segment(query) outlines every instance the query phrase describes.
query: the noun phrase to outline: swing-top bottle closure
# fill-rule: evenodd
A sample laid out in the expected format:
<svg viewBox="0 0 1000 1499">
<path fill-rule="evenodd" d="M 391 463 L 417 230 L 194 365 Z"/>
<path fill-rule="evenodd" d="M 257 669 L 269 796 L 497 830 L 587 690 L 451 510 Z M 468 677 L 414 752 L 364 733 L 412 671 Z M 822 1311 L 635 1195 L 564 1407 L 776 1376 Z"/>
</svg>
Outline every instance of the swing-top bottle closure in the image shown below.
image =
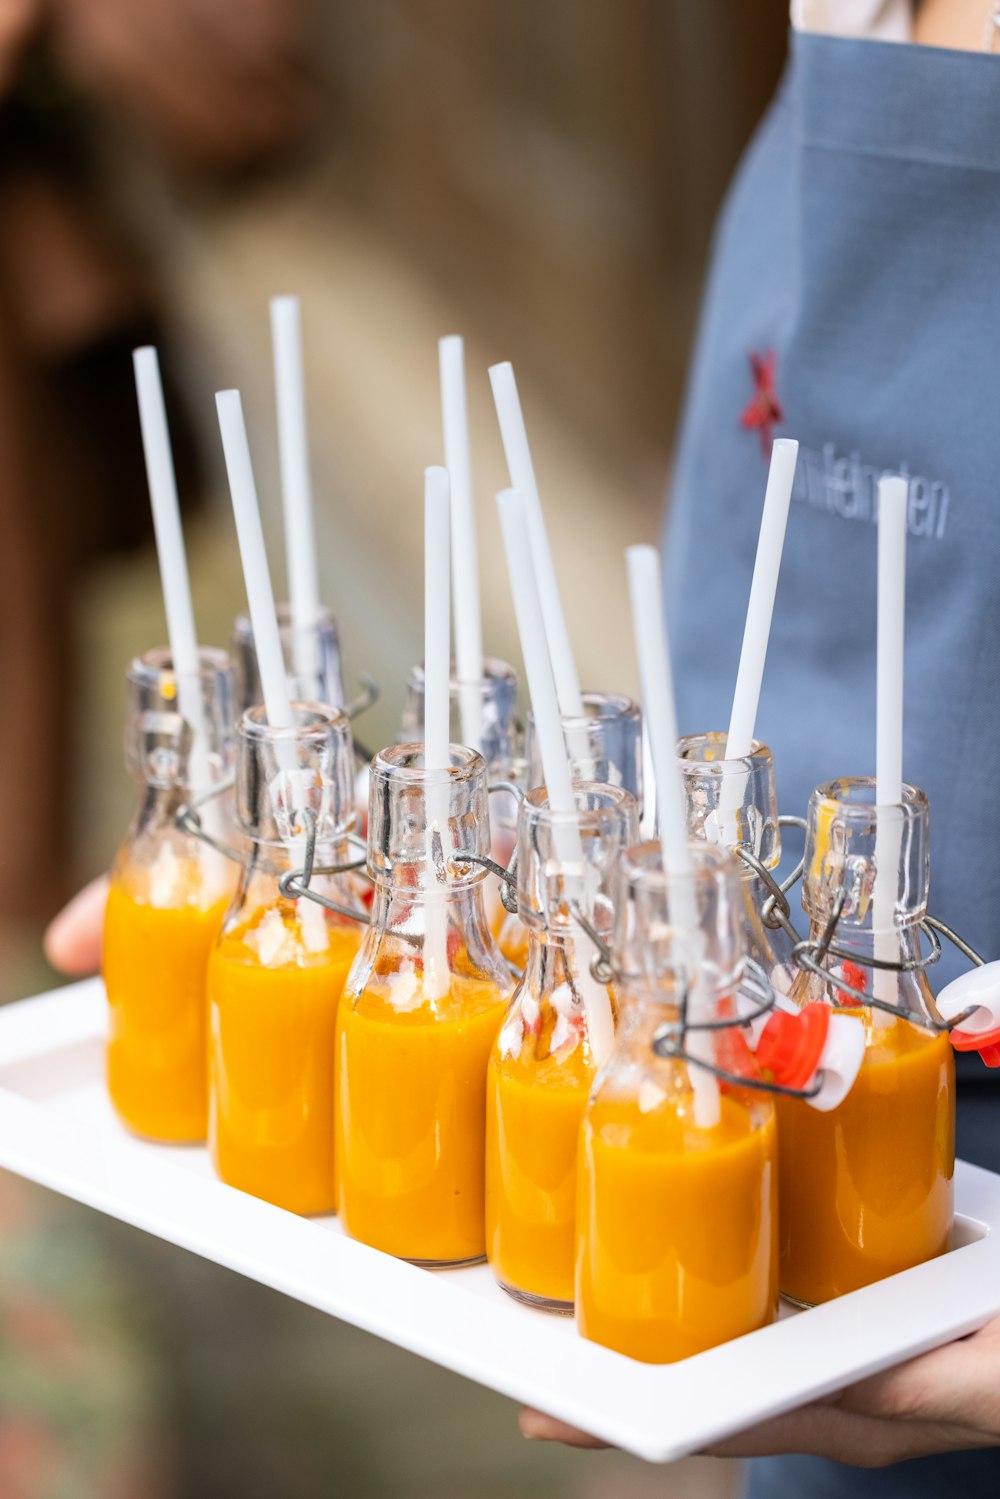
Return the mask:
<svg viewBox="0 0 1000 1499">
<path fill-rule="evenodd" d="M 528 957 L 499 1037 L 501 1055 L 518 1055 L 527 1038 L 541 1035 L 548 1054 L 561 1053 L 586 1039 L 597 1062 L 613 1042 L 613 1018 L 604 956 L 612 931 L 618 860 L 623 850 L 638 838 L 638 807 L 626 789 L 598 783 L 574 783 L 575 812 L 553 811 L 544 785 L 528 792 L 519 804 L 515 869 L 517 911 L 529 934 Z"/>
<path fill-rule="evenodd" d="M 762 974 L 750 974 L 745 949 L 744 910 L 740 869 L 732 854 L 712 844 L 692 843 L 693 889 L 699 929 L 693 932 L 677 927 L 672 920 L 680 877 L 664 873 L 659 844 L 649 843 L 629 851 L 622 861 L 613 948 L 616 984 L 625 995 L 665 1005 L 670 1015 L 653 1039 L 657 1054 L 711 1069 L 723 1082 L 779 1094 L 798 1095 L 822 1112 L 837 1106 L 853 1086 L 864 1052 L 864 1032 L 856 1019 L 826 1015 L 821 1017 L 773 1008 L 781 1000 Z M 709 1063 L 704 1055 L 692 1055 L 687 1033 L 740 1029 L 749 1043 L 754 1015 L 767 1019 L 757 1036 L 756 1069 L 749 1063 L 753 1048 L 748 1044 L 745 1073 Z M 750 1015 L 736 1002 L 741 989 L 757 1008 Z M 700 1011 L 707 1019 L 690 1018 L 696 985 Z"/>
<path fill-rule="evenodd" d="M 933 936 L 938 931 L 955 943 L 976 966 L 942 989 L 935 1002 L 942 1027 L 948 1029 L 953 1046 L 959 1051 L 978 1051 L 988 1067 L 1000 1066 L 1000 963 L 985 964 L 972 949 L 941 923 L 928 917 L 929 860 L 927 799 L 919 789 L 906 785 L 900 806 L 875 806 L 872 780 L 839 780 L 817 788 L 810 803 L 810 831 L 817 830 L 812 848 L 807 842 L 802 905 L 815 921 L 829 920 L 832 911 L 840 907 L 836 925 L 838 948 L 849 949 L 852 931 L 877 935 L 874 892 L 877 876 L 876 825 L 881 823 L 884 848 L 898 853 L 894 932 L 905 933 L 919 927 Z M 938 941 L 926 962 L 934 962 L 941 952 Z M 927 964 L 919 960 L 904 966 L 921 967 Z M 847 951 L 844 971 L 851 959 Z"/>
</svg>

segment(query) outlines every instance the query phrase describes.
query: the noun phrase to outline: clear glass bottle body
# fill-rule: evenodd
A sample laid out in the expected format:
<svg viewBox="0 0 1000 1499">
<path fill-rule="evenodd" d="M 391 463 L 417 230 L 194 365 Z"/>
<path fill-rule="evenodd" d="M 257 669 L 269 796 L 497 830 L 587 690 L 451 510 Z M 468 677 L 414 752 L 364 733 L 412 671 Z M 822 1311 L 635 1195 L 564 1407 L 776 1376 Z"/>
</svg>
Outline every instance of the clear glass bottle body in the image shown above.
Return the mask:
<svg viewBox="0 0 1000 1499">
<path fill-rule="evenodd" d="M 233 863 L 175 825 L 176 814 L 188 800 L 224 786 L 232 761 L 231 723 L 232 683 L 228 659 L 222 652 L 202 650 L 198 678 L 180 678 L 173 671 L 169 652 L 161 648 L 133 661 L 127 675 L 126 759 L 130 772 L 142 787 L 132 822 L 112 866 L 104 927 L 102 970 L 109 1003 L 107 1086 L 118 1117 L 133 1132 L 160 1141 L 192 1142 L 206 1139 L 208 1110 L 205 979 L 208 957 L 236 877 Z M 205 806 L 202 822 L 217 834 L 223 831 L 224 802 Z"/>
<path fill-rule="evenodd" d="M 276 606 L 289 695 L 293 702 L 317 703 L 342 709 L 346 700 L 342 661 L 337 623 L 331 611 L 323 606 L 312 626 L 298 627 L 292 623 L 290 604 L 281 603 Z M 235 620 L 232 647 L 235 676 L 237 717 L 263 701 L 251 620 L 248 615 L 241 615 Z"/>
<path fill-rule="evenodd" d="M 478 749 L 486 761 L 490 782 L 509 781 L 520 786 L 524 776 L 521 741 L 523 736 L 516 712 L 517 678 L 513 667 L 498 659 L 486 657 L 483 662 L 484 677 L 479 683 L 460 683 L 453 668 L 450 684 L 450 741 Z M 513 793 L 500 791 L 490 796 L 492 858 L 506 868 L 515 846 L 517 803 Z M 424 668 L 420 663 L 411 670 L 402 717 L 400 742 L 423 742 L 424 688 Z M 497 881 L 488 877 L 482 889 L 490 926 L 499 940 L 509 918 L 500 901 Z"/>
<path fill-rule="evenodd" d="M 223 1181 L 286 1209 L 303 1214 L 331 1213 L 335 1207 L 334 1152 L 335 1023 L 341 992 L 362 937 L 362 924 L 326 910 L 304 896 L 296 900 L 281 894 L 281 875 L 304 866 L 308 824 L 315 825 L 315 867 L 310 888 L 353 909 L 363 909 L 361 890 L 353 876 L 318 872 L 349 860 L 347 837 L 354 820 L 352 797 L 353 751 L 349 723 L 342 713 L 322 705 L 295 704 L 293 728 L 271 730 L 260 707 L 246 711 L 238 728 L 237 816 L 250 848 L 237 888 L 209 962 L 208 991 L 210 1021 L 210 1144 L 215 1168 Z"/>
<path fill-rule="evenodd" d="M 919 1018 L 937 1016 L 925 971 L 881 974 L 864 965 L 873 956 L 909 962 L 920 955 L 918 922 L 926 912 L 929 877 L 927 801 L 919 790 L 906 786 L 901 807 L 876 807 L 873 780 L 858 778 L 827 783 L 813 791 L 809 807 L 803 898 L 813 940 L 819 940 L 839 891 L 848 893 L 833 942 L 849 955 L 836 969 L 844 987 L 801 973 L 790 994 L 799 1005 L 815 999 L 859 1015 L 866 1024 L 866 1057 L 850 1095 L 832 1113 L 818 1113 L 797 1100 L 779 1100 L 781 1212 L 781 1285 L 784 1296 L 803 1306 L 825 1301 L 932 1258 L 948 1249 L 952 1227 L 955 1105 L 953 1052 L 947 1034 L 919 1026 Z M 876 927 L 877 842 L 896 866 L 892 883 L 894 926 Z M 915 1023 L 851 1004 L 850 995 L 861 986 L 918 1017 Z"/>
<path fill-rule="evenodd" d="M 553 814 L 543 787 L 528 793 L 519 810 L 517 873 L 519 910 L 530 940 L 527 959 L 490 1057 L 487 1093 L 486 1179 L 487 1254 L 496 1279 L 516 1298 L 554 1311 L 572 1311 L 575 1246 L 576 1163 L 580 1126 L 597 1063 L 588 1018 L 594 1015 L 604 1043 L 613 1025 L 612 993 L 589 972 L 598 950 L 573 915 L 579 909 L 605 940 L 610 940 L 617 857 L 638 835 L 638 813 L 632 796 L 621 788 L 577 784 L 575 814 Z"/>
<path fill-rule="evenodd" d="M 616 905 L 615 988 L 621 1007 L 615 1051 L 595 1079 L 581 1131 L 577 1209 L 576 1319 L 582 1335 L 646 1363 L 674 1362 L 765 1325 L 776 1315 L 778 1238 L 776 1125 L 773 1103 L 766 1093 L 719 1082 L 717 1110 L 712 1124 L 701 1122 L 697 1095 L 706 1083 L 695 1076 L 697 1064 L 657 1055 L 652 1042 L 663 1024 L 678 1021 L 683 993 L 698 995 L 697 1013 L 714 1019 L 731 1015 L 743 954 L 742 894 L 731 856 L 716 848 L 692 845 L 699 928 L 694 937 L 671 924 L 677 884 L 663 873 L 659 844 L 643 844 L 623 857 Z M 685 1046 L 741 1076 L 756 1078 L 755 1063 L 738 1028 L 686 1033 Z"/>
<path fill-rule="evenodd" d="M 732 849 L 744 845 L 771 874 L 775 873 L 782 857 L 773 754 L 767 746 L 754 740 L 751 754 L 742 759 L 725 759 L 727 734 L 711 732 L 683 737 L 678 743 L 678 755 L 686 796 L 689 837 Z M 747 956 L 760 965 L 778 991 L 787 995 L 798 973 L 792 954 L 792 941 L 782 928 L 772 929 L 763 923 L 762 908 L 769 892 L 760 876 L 739 860 L 744 892 Z"/>
<path fill-rule="evenodd" d="M 563 717 L 562 721 L 572 781 L 582 783 L 593 782 L 620 787 L 629 792 L 642 811 L 642 721 L 640 709 L 632 699 L 622 693 L 582 692 L 584 712 L 580 717 Z M 522 968 L 528 957 L 528 932 L 519 917 L 508 914 L 499 929 L 498 940 L 504 955 L 515 968 Z M 526 751 L 523 771 L 525 790 L 543 785 L 544 774 L 532 716 L 529 711 L 526 732 Z"/>
<path fill-rule="evenodd" d="M 376 886 L 371 924 L 348 980 L 338 1018 L 336 1048 L 338 1106 L 336 1125 L 338 1211 L 350 1236 L 405 1259 L 432 1266 L 472 1262 L 485 1256 L 484 1167 L 487 1062 L 513 983 L 488 926 L 482 900 L 483 867 L 462 860 L 462 854 L 489 854 L 489 817 L 485 761 L 478 753 L 452 744 L 450 769 L 425 771 L 422 745 L 394 745 L 375 756 L 371 765 L 369 815 L 369 872 Z"/>
</svg>

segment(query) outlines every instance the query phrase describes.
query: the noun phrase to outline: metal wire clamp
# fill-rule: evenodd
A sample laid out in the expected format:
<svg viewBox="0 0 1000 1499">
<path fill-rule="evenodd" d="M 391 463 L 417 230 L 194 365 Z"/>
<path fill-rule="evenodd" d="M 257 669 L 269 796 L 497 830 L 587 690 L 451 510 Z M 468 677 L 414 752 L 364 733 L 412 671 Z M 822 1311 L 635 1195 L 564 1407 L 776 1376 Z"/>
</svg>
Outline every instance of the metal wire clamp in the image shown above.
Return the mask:
<svg viewBox="0 0 1000 1499">
<path fill-rule="evenodd" d="M 763 969 L 754 960 L 747 960 L 741 989 L 755 996 L 757 1004 L 753 1011 L 702 1021 L 691 1021 L 688 1016 L 689 991 L 686 987 L 678 1006 L 680 1013 L 678 1019 L 666 1022 L 654 1033 L 651 1044 L 656 1055 L 667 1060 L 677 1060 L 710 1072 L 720 1081 L 741 1088 L 808 1101 L 817 1096 L 825 1083 L 822 1071 L 818 1072 L 808 1088 L 798 1088 L 736 1073 L 704 1058 L 692 1055 L 685 1047 L 685 1037 L 688 1032 L 713 1032 L 745 1026 L 773 1009 L 776 1001 L 776 993 Z"/>
<path fill-rule="evenodd" d="M 217 838 L 204 828 L 199 814 L 201 809 L 227 792 L 234 783 L 234 778 L 230 776 L 218 786 L 179 807 L 174 818 L 176 828 L 181 832 L 197 839 L 226 858 L 238 863 L 242 863 L 242 855 L 237 849 Z"/>
<path fill-rule="evenodd" d="M 734 845 L 733 852 L 761 881 L 769 893 L 761 906 L 761 916 L 765 926 L 772 931 L 782 928 L 797 941 L 798 937 L 791 922 L 791 913 L 787 894 L 803 876 L 805 861 L 804 855 L 783 882 L 778 882 L 752 850 L 744 844 Z M 784 814 L 778 818 L 779 827 L 795 827 L 804 832 L 807 826 L 805 819 Z"/>
<path fill-rule="evenodd" d="M 331 899 L 312 889 L 311 882 L 314 876 L 350 872 L 359 868 L 364 864 L 364 859 L 339 865 L 315 866 L 316 832 L 316 817 L 311 808 L 303 808 L 301 814 L 306 826 L 302 869 L 287 871 L 279 877 L 278 886 L 281 894 L 288 899 L 309 899 L 330 912 L 367 926 L 371 920 L 369 912 Z M 352 835 L 348 835 L 349 841 L 360 842 Z"/>
<path fill-rule="evenodd" d="M 871 1007 L 934 1033 L 948 1032 L 961 1026 L 979 1007 L 972 1005 L 950 1020 L 901 1007 L 880 999 L 866 989 L 857 991 L 823 963 L 828 956 L 867 969 L 902 973 L 923 971 L 937 962 L 942 954 L 942 935 L 977 966 L 983 966 L 984 959 L 948 926 L 934 917 L 926 916 L 916 925 L 930 943 L 928 952 L 922 956 L 900 960 L 882 959 L 837 945 L 833 939 L 847 899 L 847 890 L 841 887 L 835 898 L 828 919 L 818 942 L 800 938 L 793 946 L 792 955 L 797 965 L 818 977 L 844 996 L 850 1007 Z"/>
</svg>

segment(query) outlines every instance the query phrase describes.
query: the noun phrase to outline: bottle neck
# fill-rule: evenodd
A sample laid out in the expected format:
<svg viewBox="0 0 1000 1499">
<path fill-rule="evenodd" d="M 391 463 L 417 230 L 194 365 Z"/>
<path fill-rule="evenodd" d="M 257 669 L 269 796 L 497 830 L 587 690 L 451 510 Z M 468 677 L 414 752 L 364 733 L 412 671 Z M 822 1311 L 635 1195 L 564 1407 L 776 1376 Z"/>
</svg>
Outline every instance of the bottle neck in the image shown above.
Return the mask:
<svg viewBox="0 0 1000 1499">
<path fill-rule="evenodd" d="M 593 954 L 593 949 L 589 952 L 584 949 L 585 937 L 578 938 L 565 930 L 542 928 L 533 925 L 528 928 L 528 947 L 524 970 L 524 981 L 537 998 L 550 999 L 561 986 L 569 985 L 574 990 L 578 990 L 581 965 L 589 962 Z"/>
<path fill-rule="evenodd" d="M 162 787 L 146 784 L 139 788 L 139 792 L 133 815 L 133 832 L 151 832 L 176 826 L 176 815 L 189 799 L 188 789 L 176 784 L 169 787 Z"/>
<path fill-rule="evenodd" d="M 921 955 L 919 924 L 913 922 L 888 933 L 873 934 L 871 930 L 846 924 L 838 925 L 832 943 L 843 956 L 827 955 L 822 966 L 846 981 L 839 987 L 834 980 L 827 981 L 807 971 L 800 972 L 791 995 L 801 1003 L 819 999 L 838 1007 L 848 1005 L 851 990 L 875 995 L 907 1011 L 925 1015 L 934 1013 L 932 992 L 924 968 L 888 972 L 888 980 L 883 977 L 884 971 L 869 966 L 869 959 L 876 958 L 903 964 L 915 962 Z M 820 943 L 827 922 L 814 917 L 809 924 L 809 942 Z"/>
<path fill-rule="evenodd" d="M 380 925 L 390 928 L 411 924 L 416 916 L 422 926 L 427 905 L 445 906 L 450 924 L 487 926 L 483 896 L 485 880 L 477 880 L 459 885 L 431 886 L 430 899 L 426 885 L 417 882 L 415 865 L 411 870 L 413 883 L 408 882 L 406 870 L 396 870 L 392 879 L 375 878 L 371 924 L 373 928 Z"/>
<path fill-rule="evenodd" d="M 875 934 L 869 929 L 846 923 L 839 923 L 834 933 L 833 944 L 838 948 L 848 952 L 859 961 L 875 956 L 908 962 L 920 954 L 920 934 L 918 922 L 904 926 L 897 926 L 893 932 Z M 825 931 L 827 918 L 811 917 L 809 924 L 809 941 L 818 944 Z"/>
<path fill-rule="evenodd" d="M 346 908 L 343 913 L 332 911 L 306 896 L 294 897 L 281 891 L 282 875 L 304 869 L 304 845 L 271 845 L 247 840 L 236 893 L 226 917 L 224 935 L 236 936 L 253 946 L 263 964 L 322 961 L 335 941 L 335 931 L 357 932 L 360 943 L 364 923 L 351 919 L 347 912 L 364 913 L 363 894 L 359 882 L 351 872 L 322 873 L 325 868 L 347 862 L 349 851 L 346 838 L 317 843 L 309 890 Z M 268 936 L 262 937 L 263 923 L 271 923 Z"/>
<path fill-rule="evenodd" d="M 176 786 L 165 788 L 147 785 L 142 787 L 127 834 L 114 861 L 114 878 L 124 883 L 135 899 L 161 909 L 194 906 L 206 909 L 228 898 L 237 882 L 235 862 L 200 838 L 178 826 L 177 815 L 187 801 L 186 788 Z M 229 840 L 225 797 L 206 804 L 199 812 L 202 829 L 221 841 Z"/>
<path fill-rule="evenodd" d="M 444 923 L 446 938 L 445 962 L 450 973 L 463 980 L 480 981 L 493 985 L 502 994 L 511 992 L 513 980 L 491 932 L 485 912 L 482 879 L 457 886 L 443 887 L 444 897 L 439 903 L 428 899 L 424 888 L 404 885 L 395 879 L 375 883 L 370 922 L 359 957 L 352 971 L 349 992 L 355 997 L 375 981 L 380 985 L 393 974 L 422 971 L 425 950 L 434 919 Z"/>
</svg>

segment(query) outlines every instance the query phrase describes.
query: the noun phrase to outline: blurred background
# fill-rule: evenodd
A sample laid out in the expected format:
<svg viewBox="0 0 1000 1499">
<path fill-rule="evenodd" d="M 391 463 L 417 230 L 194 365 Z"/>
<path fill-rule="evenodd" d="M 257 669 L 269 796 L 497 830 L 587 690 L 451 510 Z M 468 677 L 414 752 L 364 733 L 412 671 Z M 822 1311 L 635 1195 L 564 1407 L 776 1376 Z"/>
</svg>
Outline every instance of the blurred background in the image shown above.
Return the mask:
<svg viewBox="0 0 1000 1499">
<path fill-rule="evenodd" d="M 165 636 L 132 386 L 130 348 L 152 340 L 162 353 L 201 639 L 223 645 L 244 599 L 214 414 L 215 389 L 242 389 L 278 593 L 283 580 L 267 298 L 285 291 L 301 296 L 324 597 L 339 617 L 348 673 L 371 672 L 383 694 L 358 731 L 373 745 L 395 737 L 408 667 L 420 656 L 422 467 L 442 460 L 436 339 L 460 331 L 466 342 L 487 650 L 520 665 L 492 498 L 507 479 L 485 370 L 500 358 L 514 361 L 583 685 L 635 689 L 622 547 L 659 534 L 678 410 L 714 217 L 731 171 L 780 74 L 787 37 L 787 0 L 628 0 L 365 0 L 4 0 L 0 5 L 0 593 L 0 999 L 11 1000 L 55 982 L 39 954 L 42 924 L 81 882 L 106 866 L 128 823 L 132 794 L 120 756 L 125 664 Z M 615 1454 L 576 1454 L 524 1444 L 510 1403 L 203 1262 L 8 1177 L 0 1177 L 0 1493 L 7 1499 L 304 1499 L 327 1494 L 434 1499 L 542 1494 L 588 1499 L 734 1494 L 739 1476 L 726 1465 L 696 1461 L 659 1471 Z"/>
</svg>

